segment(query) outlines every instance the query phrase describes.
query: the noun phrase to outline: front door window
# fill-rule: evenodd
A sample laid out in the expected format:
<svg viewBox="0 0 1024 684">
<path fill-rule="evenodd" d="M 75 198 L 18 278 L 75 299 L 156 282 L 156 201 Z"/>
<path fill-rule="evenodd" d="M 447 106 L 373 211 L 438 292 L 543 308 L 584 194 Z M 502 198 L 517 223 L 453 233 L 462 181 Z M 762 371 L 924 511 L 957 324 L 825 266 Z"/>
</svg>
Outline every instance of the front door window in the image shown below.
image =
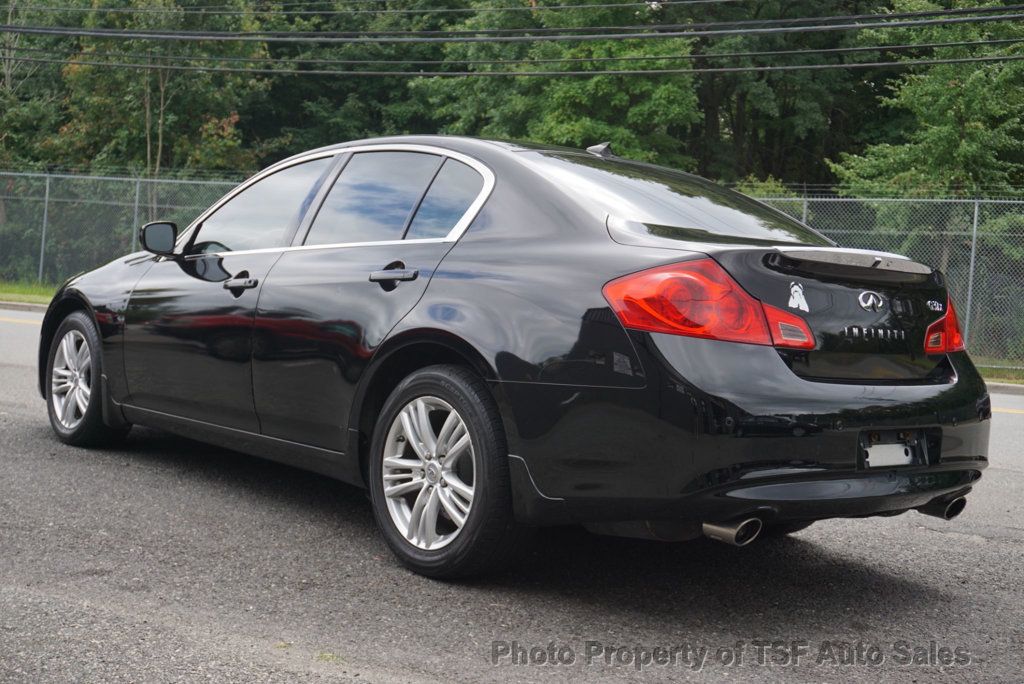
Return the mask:
<svg viewBox="0 0 1024 684">
<path fill-rule="evenodd" d="M 216 253 L 268 248 L 284 246 L 314 198 L 333 159 L 326 157 L 287 167 L 253 184 L 235 196 L 204 220 L 193 243 L 190 253 Z"/>
</svg>

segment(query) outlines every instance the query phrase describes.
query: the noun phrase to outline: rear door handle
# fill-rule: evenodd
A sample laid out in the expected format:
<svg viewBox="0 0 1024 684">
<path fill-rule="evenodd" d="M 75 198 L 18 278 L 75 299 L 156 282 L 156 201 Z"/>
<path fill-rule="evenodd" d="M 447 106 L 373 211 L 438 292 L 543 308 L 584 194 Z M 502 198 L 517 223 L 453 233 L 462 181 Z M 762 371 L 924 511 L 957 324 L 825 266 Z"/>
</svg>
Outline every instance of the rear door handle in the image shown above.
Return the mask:
<svg viewBox="0 0 1024 684">
<path fill-rule="evenodd" d="M 244 277 L 242 278 L 235 278 L 224 281 L 223 286 L 224 289 L 232 290 L 241 289 L 251 289 L 257 287 L 259 283 L 258 279 Z"/>
<path fill-rule="evenodd" d="M 413 281 L 418 277 L 418 270 L 412 269 L 388 269 L 370 272 L 369 281 L 374 282 Z"/>
</svg>

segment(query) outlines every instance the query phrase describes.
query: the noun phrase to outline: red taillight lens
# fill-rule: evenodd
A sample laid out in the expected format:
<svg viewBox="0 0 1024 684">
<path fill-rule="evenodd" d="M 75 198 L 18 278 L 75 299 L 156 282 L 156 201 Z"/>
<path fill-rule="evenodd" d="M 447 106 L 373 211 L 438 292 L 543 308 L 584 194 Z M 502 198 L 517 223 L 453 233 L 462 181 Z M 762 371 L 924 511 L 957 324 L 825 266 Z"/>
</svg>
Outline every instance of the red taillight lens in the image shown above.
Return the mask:
<svg viewBox="0 0 1024 684">
<path fill-rule="evenodd" d="M 753 344 L 805 348 L 814 348 L 814 338 L 805 322 L 793 314 L 765 305 L 747 293 L 712 259 L 706 258 L 652 269 L 622 277 L 606 284 L 602 292 L 625 328 Z"/>
<path fill-rule="evenodd" d="M 792 313 L 770 305 L 762 303 L 765 315 L 767 319 L 773 342 L 776 347 L 783 347 L 799 349 L 813 349 L 815 345 L 815 339 L 806 322 L 798 316 Z"/>
<path fill-rule="evenodd" d="M 622 277 L 606 284 L 602 292 L 625 327 L 640 330 L 765 345 L 771 345 L 771 339 L 759 302 L 746 293 L 717 263 L 709 258 L 656 268 Z"/>
<path fill-rule="evenodd" d="M 954 305 L 951 298 L 947 298 L 947 307 L 945 315 L 938 319 L 927 328 L 925 339 L 925 354 L 940 354 L 965 350 L 965 344 Z"/>
</svg>

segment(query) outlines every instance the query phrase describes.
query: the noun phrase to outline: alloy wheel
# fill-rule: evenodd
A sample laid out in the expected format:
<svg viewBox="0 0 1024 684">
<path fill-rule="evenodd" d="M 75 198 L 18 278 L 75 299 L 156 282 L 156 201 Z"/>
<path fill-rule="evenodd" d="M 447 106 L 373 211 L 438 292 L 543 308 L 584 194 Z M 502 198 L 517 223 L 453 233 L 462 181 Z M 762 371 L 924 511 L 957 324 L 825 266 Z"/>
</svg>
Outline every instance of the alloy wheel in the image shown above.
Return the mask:
<svg viewBox="0 0 1024 684">
<path fill-rule="evenodd" d="M 92 390 L 92 359 L 88 344 L 83 334 L 77 330 L 69 330 L 61 340 L 53 361 L 51 377 L 51 399 L 56 417 L 62 426 L 70 431 L 76 428 L 82 421 L 88 408 Z"/>
<path fill-rule="evenodd" d="M 477 466 L 473 444 L 465 421 L 451 405 L 436 396 L 422 396 L 409 401 L 399 412 L 392 423 L 385 442 L 382 468 L 383 492 L 391 519 L 397 529 L 409 543 L 422 550 L 437 550 L 451 543 L 462 530 L 473 504 Z"/>
</svg>

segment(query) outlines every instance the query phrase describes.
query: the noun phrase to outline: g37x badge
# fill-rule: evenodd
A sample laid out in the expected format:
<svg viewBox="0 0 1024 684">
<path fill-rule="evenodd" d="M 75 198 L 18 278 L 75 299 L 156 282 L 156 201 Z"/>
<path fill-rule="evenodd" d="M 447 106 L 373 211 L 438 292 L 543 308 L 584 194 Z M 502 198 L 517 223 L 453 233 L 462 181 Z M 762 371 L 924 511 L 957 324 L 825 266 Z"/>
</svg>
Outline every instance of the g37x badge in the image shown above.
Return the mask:
<svg viewBox="0 0 1024 684">
<path fill-rule="evenodd" d="M 803 285 L 796 282 L 790 282 L 790 296 L 788 306 L 805 312 L 809 312 L 809 308 L 804 295 Z"/>
</svg>

